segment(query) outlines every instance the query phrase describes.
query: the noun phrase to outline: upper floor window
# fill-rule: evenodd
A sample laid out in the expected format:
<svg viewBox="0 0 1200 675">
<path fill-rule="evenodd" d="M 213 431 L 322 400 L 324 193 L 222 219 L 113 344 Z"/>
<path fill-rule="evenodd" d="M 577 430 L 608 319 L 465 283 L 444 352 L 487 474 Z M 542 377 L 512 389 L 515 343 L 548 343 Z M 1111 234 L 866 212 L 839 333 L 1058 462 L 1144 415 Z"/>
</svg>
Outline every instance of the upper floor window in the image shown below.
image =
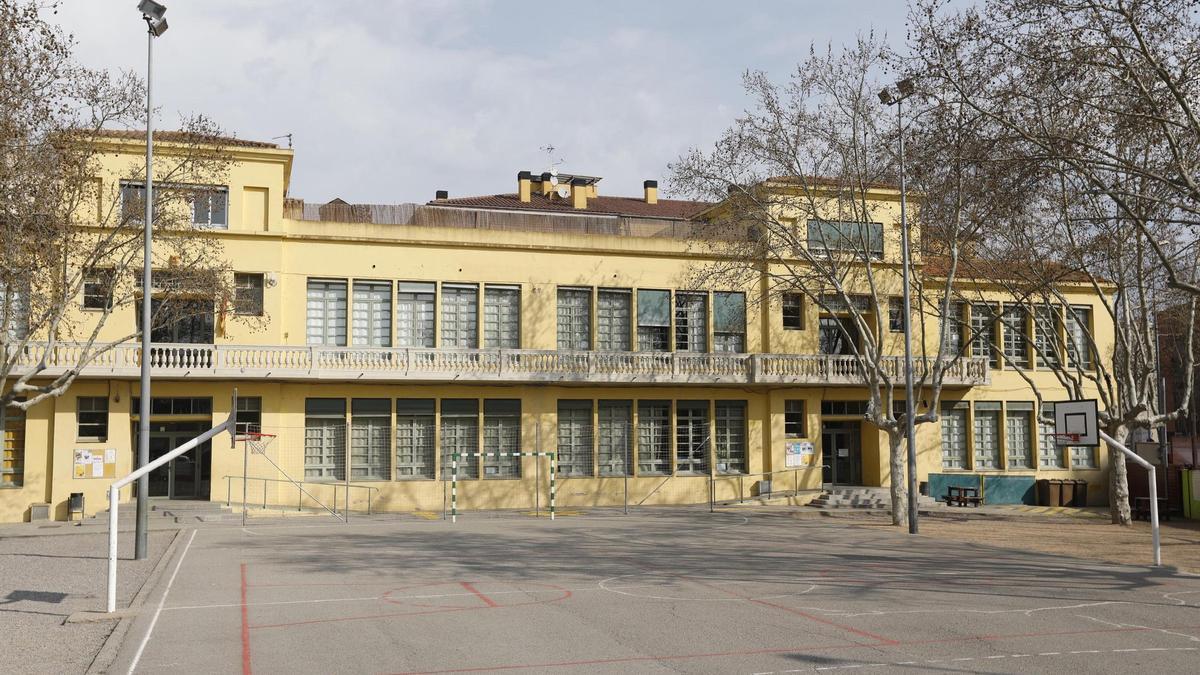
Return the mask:
<svg viewBox="0 0 1200 675">
<path fill-rule="evenodd" d="M 21 340 L 28 336 L 29 318 L 28 289 L 11 288 L 0 281 L 0 328 L 5 334 L 9 341 Z"/>
<path fill-rule="evenodd" d="M 262 274 L 246 273 L 235 273 L 234 278 L 235 283 L 234 314 L 241 315 L 262 316 L 264 312 L 263 306 L 264 278 Z"/>
<path fill-rule="evenodd" d="M 904 307 L 903 298 L 892 297 L 888 299 L 888 328 L 890 332 L 903 332 L 904 328 Z"/>
<path fill-rule="evenodd" d="M 638 348 L 642 351 L 670 351 L 670 292 L 665 290 L 639 290 L 637 298 L 638 329 Z"/>
<path fill-rule="evenodd" d="M 630 347 L 631 292 L 625 289 L 600 289 L 597 298 L 597 349 L 604 351 L 628 351 Z"/>
<path fill-rule="evenodd" d="M 442 326 L 441 343 L 442 347 L 478 348 L 478 286 L 471 284 L 442 284 Z"/>
<path fill-rule="evenodd" d="M 804 303 L 804 297 L 802 293 L 789 292 L 782 294 L 782 316 L 783 328 L 786 330 L 803 330 L 805 326 Z"/>
<path fill-rule="evenodd" d="M 557 295 L 557 308 L 558 348 L 565 350 L 590 350 L 591 290 L 578 288 L 559 288 Z"/>
<path fill-rule="evenodd" d="M 401 347 L 435 347 L 436 288 L 434 283 L 422 282 L 399 282 L 397 288 L 396 315 L 396 346 Z"/>
<path fill-rule="evenodd" d="M 333 280 L 317 280 L 309 279 L 307 289 L 307 343 L 313 345 L 346 346 L 347 298 L 347 285 L 345 281 Z"/>
<path fill-rule="evenodd" d="M 807 224 L 808 229 L 807 236 L 808 249 L 815 252 L 842 253 L 849 253 L 879 258 L 883 257 L 883 227 L 881 223 L 867 222 L 822 220 L 810 219 Z"/>
<path fill-rule="evenodd" d="M 222 229 L 228 229 L 228 189 L 223 186 L 207 186 L 203 187 L 187 187 L 192 216 L 192 225 Z"/>
<path fill-rule="evenodd" d="M 484 346 L 490 348 L 518 348 L 520 344 L 520 288 L 515 286 L 486 285 L 485 290 L 484 315 Z"/>
<path fill-rule="evenodd" d="M 127 221 L 134 220 L 139 221 L 143 219 L 145 206 L 145 187 L 143 182 L 122 181 L 120 185 L 121 212 L 122 220 Z"/>
<path fill-rule="evenodd" d="M 1092 357 L 1094 352 L 1090 336 L 1091 307 L 1071 307 L 1068 312 L 1066 326 L 1068 339 L 1067 346 L 1068 363 L 1072 367 L 1077 367 L 1087 370 L 1091 370 L 1093 361 Z"/>
<path fill-rule="evenodd" d="M 984 303 L 973 303 L 970 308 L 970 327 L 972 338 L 970 353 L 974 357 L 986 357 L 993 368 L 998 365 L 998 355 L 996 347 L 995 328 L 997 310 L 995 305 Z"/>
<path fill-rule="evenodd" d="M 357 346 L 388 347 L 391 343 L 391 310 L 392 304 L 391 283 L 386 281 L 355 281 L 353 285 L 352 336 L 353 344 Z"/>
<path fill-rule="evenodd" d="M 851 319 L 827 316 L 822 316 L 820 320 L 819 345 L 821 354 L 830 355 L 853 355 L 858 351 L 859 333 L 856 325 Z"/>
<path fill-rule="evenodd" d="M 714 351 L 722 352 L 745 353 L 746 316 L 745 305 L 745 294 L 740 292 L 713 292 Z"/>
<path fill-rule="evenodd" d="M 707 352 L 707 293 L 677 292 L 675 296 L 675 345 L 676 351 L 687 352 Z"/>
<path fill-rule="evenodd" d="M 103 310 L 112 308 L 112 301 L 113 271 L 109 269 L 92 271 L 84 276 L 82 291 L 82 305 L 84 309 L 96 309 Z"/>
<path fill-rule="evenodd" d="M 1036 353 L 1036 363 L 1039 368 L 1048 367 L 1052 368 L 1058 366 L 1059 360 L 1061 315 L 1056 307 L 1040 305 L 1035 308 L 1034 315 L 1034 345 Z"/>
<path fill-rule="evenodd" d="M 1000 318 L 1003 329 L 1003 352 L 1010 365 L 1017 368 L 1024 368 L 1029 366 L 1027 336 L 1027 312 L 1023 307 L 1015 305 L 1006 305 Z"/>
</svg>

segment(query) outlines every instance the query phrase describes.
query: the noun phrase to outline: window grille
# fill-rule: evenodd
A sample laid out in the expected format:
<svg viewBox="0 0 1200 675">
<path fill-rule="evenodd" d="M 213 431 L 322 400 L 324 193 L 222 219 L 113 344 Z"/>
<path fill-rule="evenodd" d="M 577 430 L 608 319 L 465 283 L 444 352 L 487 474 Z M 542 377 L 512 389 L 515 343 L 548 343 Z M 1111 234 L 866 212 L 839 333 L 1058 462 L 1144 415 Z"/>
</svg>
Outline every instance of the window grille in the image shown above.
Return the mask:
<svg viewBox="0 0 1200 675">
<path fill-rule="evenodd" d="M 632 450 L 631 428 L 632 420 L 632 405 L 630 401 L 618 400 L 601 400 L 598 405 L 598 423 L 599 469 L 600 475 L 621 476 L 630 474 Z"/>
<path fill-rule="evenodd" d="M 964 404 L 949 406 L 943 409 L 941 420 L 942 452 L 942 465 L 944 469 L 965 469 L 967 454 L 967 410 Z"/>
<path fill-rule="evenodd" d="M 715 407 L 717 471 L 721 473 L 745 473 L 747 469 L 746 444 L 747 430 L 746 401 L 715 401 Z"/>
<path fill-rule="evenodd" d="M 310 398 L 306 400 L 305 435 L 305 480 L 345 480 L 346 444 L 345 400 L 330 398 Z"/>
<path fill-rule="evenodd" d="M 675 295 L 675 345 L 676 351 L 685 352 L 707 352 L 707 320 L 706 293 L 678 292 Z"/>
<path fill-rule="evenodd" d="M 435 399 L 397 399 L 395 403 L 396 427 L 396 479 L 432 479 L 435 473 Z"/>
<path fill-rule="evenodd" d="M 995 368 L 998 364 L 998 354 L 996 350 L 995 328 L 996 324 L 996 309 L 994 305 L 979 303 L 971 305 L 970 327 L 973 338 L 971 345 L 971 357 L 986 357 L 991 367 Z"/>
<path fill-rule="evenodd" d="M 347 296 L 347 286 L 345 281 L 309 280 L 307 288 L 307 339 L 309 345 L 346 346 Z"/>
<path fill-rule="evenodd" d="M 521 451 L 520 429 L 521 417 L 521 401 L 517 399 L 486 399 L 484 403 L 484 452 L 501 453 L 516 453 Z M 519 478 L 521 474 L 521 458 L 508 456 L 496 457 L 485 456 L 483 462 L 484 478 Z"/>
<path fill-rule="evenodd" d="M 559 400 L 558 405 L 558 471 L 563 477 L 576 476 L 593 476 L 593 439 L 592 402 L 588 400 Z"/>
<path fill-rule="evenodd" d="M 463 479 L 477 479 L 479 475 L 479 456 L 463 456 L 462 453 L 479 452 L 479 436 L 478 403 L 477 399 L 441 399 L 441 439 L 443 474 L 448 480 L 452 475 L 452 453 L 459 453 L 458 468 L 458 478 Z"/>
<path fill-rule="evenodd" d="M 478 348 L 478 288 L 473 285 L 442 284 L 442 307 L 441 346 L 451 348 Z"/>
<path fill-rule="evenodd" d="M 707 401 L 678 401 L 676 409 L 676 469 L 678 473 L 708 474 L 708 457 L 710 445 Z"/>
<path fill-rule="evenodd" d="M 604 351 L 629 351 L 630 345 L 631 293 L 627 290 L 603 289 L 598 292 L 597 303 L 597 349 Z"/>
<path fill-rule="evenodd" d="M 391 282 L 362 282 L 356 281 L 353 286 L 352 330 L 354 346 L 391 347 Z"/>
<path fill-rule="evenodd" d="M 557 310 L 558 348 L 562 350 L 589 350 L 591 346 L 590 338 L 591 324 L 591 289 L 559 288 L 557 295 Z"/>
<path fill-rule="evenodd" d="M 430 348 L 435 346 L 435 283 L 400 282 L 397 287 L 396 328 L 396 346 L 401 347 L 421 347 Z"/>
<path fill-rule="evenodd" d="M 520 348 L 520 291 L 519 287 L 487 285 L 485 289 L 484 320 L 484 346 L 490 348 Z"/>
<path fill-rule="evenodd" d="M 387 480 L 390 473 L 390 461 L 391 411 L 389 399 L 352 399 L 351 434 L 351 479 Z"/>
<path fill-rule="evenodd" d="M 107 396 L 79 396 L 77 400 L 77 438 L 81 440 L 95 440 L 102 441 L 107 439 L 108 433 L 108 416 L 109 408 Z"/>
<path fill-rule="evenodd" d="M 671 474 L 670 403 L 666 401 L 638 401 L 638 472 L 644 475 L 666 475 Z"/>
<path fill-rule="evenodd" d="M 1032 403 L 1010 402 L 1006 414 L 1007 469 L 1032 469 L 1032 452 L 1031 421 Z"/>
<path fill-rule="evenodd" d="M 806 438 L 805 428 L 806 426 L 805 411 L 805 400 L 784 400 L 785 437 L 790 438 Z"/>
<path fill-rule="evenodd" d="M 976 402 L 974 413 L 974 470 L 999 469 L 999 455 L 1000 451 L 999 442 L 999 404 L 994 403 Z"/>
</svg>

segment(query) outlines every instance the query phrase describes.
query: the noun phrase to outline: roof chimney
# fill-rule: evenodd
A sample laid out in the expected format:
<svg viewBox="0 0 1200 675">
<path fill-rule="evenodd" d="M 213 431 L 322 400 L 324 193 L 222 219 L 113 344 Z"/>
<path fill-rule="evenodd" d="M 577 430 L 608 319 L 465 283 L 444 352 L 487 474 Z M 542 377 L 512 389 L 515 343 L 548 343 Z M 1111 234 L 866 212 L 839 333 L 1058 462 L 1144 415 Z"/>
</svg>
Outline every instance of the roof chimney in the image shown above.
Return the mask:
<svg viewBox="0 0 1200 675">
<path fill-rule="evenodd" d="M 531 201 L 532 175 L 530 171 L 520 171 L 517 176 L 518 182 L 518 191 L 519 201 L 523 203 L 528 203 Z"/>
<path fill-rule="evenodd" d="M 656 180 L 646 180 L 644 183 L 644 199 L 646 204 L 657 204 L 658 200 L 657 189 L 658 188 Z"/>
<path fill-rule="evenodd" d="M 552 175 L 549 171 L 541 173 L 540 177 L 541 181 L 541 189 L 543 196 L 547 196 L 554 191 L 555 186 L 551 182 Z"/>
<path fill-rule="evenodd" d="M 586 209 L 587 205 L 588 191 L 589 189 L 587 180 L 582 178 L 573 178 L 571 181 L 571 186 L 572 204 L 575 209 Z"/>
<path fill-rule="evenodd" d="M 448 190 L 437 190 L 435 194 L 435 200 L 448 200 Z"/>
</svg>

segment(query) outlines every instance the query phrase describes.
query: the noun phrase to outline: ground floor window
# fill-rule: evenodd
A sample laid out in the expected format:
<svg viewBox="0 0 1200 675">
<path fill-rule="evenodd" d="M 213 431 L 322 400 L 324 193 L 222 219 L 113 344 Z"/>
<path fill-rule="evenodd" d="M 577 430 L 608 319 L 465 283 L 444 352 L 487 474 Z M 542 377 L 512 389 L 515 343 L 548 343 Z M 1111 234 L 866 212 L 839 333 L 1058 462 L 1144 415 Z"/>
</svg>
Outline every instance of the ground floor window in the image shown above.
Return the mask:
<svg viewBox="0 0 1200 675">
<path fill-rule="evenodd" d="M 667 475 L 671 473 L 670 408 L 670 403 L 666 401 L 639 401 L 638 406 L 638 472 L 643 475 Z"/>
<path fill-rule="evenodd" d="M 558 450 L 557 461 L 559 474 L 564 477 L 593 475 L 592 464 L 593 435 L 592 412 L 592 402 L 588 400 L 559 400 L 558 405 Z"/>
<path fill-rule="evenodd" d="M 389 457 L 391 453 L 390 442 L 391 407 L 389 399 L 353 399 L 351 409 L 352 416 L 351 429 L 351 479 L 387 480 L 390 474 Z"/>
<path fill-rule="evenodd" d="M 716 436 L 717 471 L 724 473 L 745 473 L 747 468 L 746 447 L 746 401 L 716 401 L 715 406 Z"/>
<path fill-rule="evenodd" d="M 1041 416 L 1051 422 L 1038 421 L 1040 439 L 1039 450 L 1039 469 L 1060 469 L 1065 468 L 1063 450 L 1057 443 L 1057 439 L 1055 435 L 1054 414 L 1054 403 L 1047 402 L 1043 404 Z"/>
<path fill-rule="evenodd" d="M 598 409 L 598 422 L 599 470 L 601 475 L 618 476 L 629 475 L 630 463 L 629 459 L 632 454 L 631 426 L 632 420 L 632 402 L 625 400 L 601 400 Z"/>
<path fill-rule="evenodd" d="M 479 453 L 478 422 L 478 401 L 474 399 L 442 399 L 441 404 L 441 441 L 443 473 L 447 479 L 452 477 L 453 455 L 458 453 L 458 479 L 474 479 L 479 477 L 479 457 L 471 453 Z"/>
<path fill-rule="evenodd" d="M 23 469 L 25 450 L 25 434 L 26 416 L 25 411 L 7 406 L 4 411 L 4 420 L 3 431 L 4 435 L 2 463 L 0 463 L 0 487 L 19 487 L 23 485 Z"/>
<path fill-rule="evenodd" d="M 305 459 L 305 480 L 345 480 L 346 443 L 345 400 L 330 398 L 310 398 L 306 400 L 305 435 L 304 445 Z"/>
<path fill-rule="evenodd" d="M 1000 454 L 999 443 L 999 403 L 991 402 L 976 402 L 974 416 L 974 470 L 999 469 L 999 458 Z"/>
<path fill-rule="evenodd" d="M 517 399 L 486 399 L 484 403 L 484 453 L 496 453 L 500 456 L 484 456 L 484 478 L 519 478 L 521 474 L 521 458 L 511 454 L 520 452 L 521 401 Z"/>
<path fill-rule="evenodd" d="M 396 431 L 396 479 L 433 478 L 435 473 L 435 399 L 397 399 L 395 403 Z"/>
<path fill-rule="evenodd" d="M 1007 469 L 1032 469 L 1032 448 L 1031 419 L 1033 404 L 1028 402 L 1011 402 L 1007 403 L 1006 419 Z"/>
<path fill-rule="evenodd" d="M 710 445 L 708 418 L 708 401 L 678 401 L 676 408 L 676 470 L 680 473 L 708 474 L 708 457 Z"/>
<path fill-rule="evenodd" d="M 1093 469 L 1098 467 L 1096 454 L 1098 448 L 1086 446 L 1069 446 L 1070 466 L 1073 469 Z"/>
<path fill-rule="evenodd" d="M 942 465 L 944 469 L 959 470 L 966 468 L 967 444 L 967 413 L 966 404 L 949 404 L 943 408 L 941 423 L 942 449 Z"/>
</svg>

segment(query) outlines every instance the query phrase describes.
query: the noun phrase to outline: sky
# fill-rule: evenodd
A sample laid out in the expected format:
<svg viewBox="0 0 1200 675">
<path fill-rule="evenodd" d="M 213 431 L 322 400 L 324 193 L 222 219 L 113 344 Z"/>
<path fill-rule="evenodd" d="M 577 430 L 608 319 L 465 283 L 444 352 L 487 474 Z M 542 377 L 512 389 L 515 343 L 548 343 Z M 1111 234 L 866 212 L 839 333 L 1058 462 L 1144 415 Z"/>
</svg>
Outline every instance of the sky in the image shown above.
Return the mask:
<svg viewBox="0 0 1200 675">
<path fill-rule="evenodd" d="M 602 176 L 601 195 L 639 195 L 645 178 L 665 181 L 669 164 L 691 147 L 708 148 L 748 104 L 740 83 L 744 70 L 763 70 L 782 82 L 812 46 L 841 45 L 872 29 L 896 41 L 904 39 L 905 0 L 810 0 L 535 2 L 400 0 L 165 0 L 169 30 L 154 43 L 155 128 L 178 128 L 181 115 L 204 113 L 235 137 L 262 141 L 291 133 L 296 153 L 289 195 L 318 203 L 337 197 L 356 203 L 426 202 L 441 188 L 453 197 L 515 191 L 518 170 L 547 171 Z M 65 0 L 53 18 L 76 38 L 76 58 L 89 67 L 146 72 L 146 33 L 134 0 Z"/>
</svg>

